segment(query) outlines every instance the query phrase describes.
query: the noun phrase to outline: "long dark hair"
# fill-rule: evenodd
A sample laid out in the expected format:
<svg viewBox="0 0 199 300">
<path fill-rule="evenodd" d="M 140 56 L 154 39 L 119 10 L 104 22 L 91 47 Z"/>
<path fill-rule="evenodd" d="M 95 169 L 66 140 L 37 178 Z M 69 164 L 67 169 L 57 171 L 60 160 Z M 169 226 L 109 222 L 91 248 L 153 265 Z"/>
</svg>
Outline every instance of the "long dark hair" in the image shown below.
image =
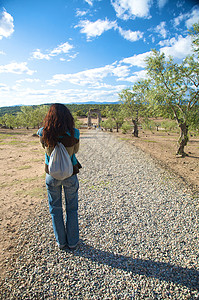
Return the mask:
<svg viewBox="0 0 199 300">
<path fill-rule="evenodd" d="M 55 147 L 58 141 L 59 136 L 65 134 L 67 130 L 71 135 L 73 138 L 74 134 L 74 119 L 71 113 L 67 107 L 65 105 L 56 103 L 52 105 L 51 106 L 47 114 L 44 119 L 43 124 L 44 127 L 43 132 L 43 139 L 47 147 L 48 146 Z"/>
</svg>

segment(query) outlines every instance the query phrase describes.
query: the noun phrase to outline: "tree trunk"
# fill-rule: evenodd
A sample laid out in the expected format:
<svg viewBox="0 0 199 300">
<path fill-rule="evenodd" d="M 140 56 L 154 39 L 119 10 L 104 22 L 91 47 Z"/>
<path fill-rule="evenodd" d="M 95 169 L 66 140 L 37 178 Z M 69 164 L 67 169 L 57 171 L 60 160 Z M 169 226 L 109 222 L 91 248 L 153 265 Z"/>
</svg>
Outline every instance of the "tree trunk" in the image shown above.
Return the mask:
<svg viewBox="0 0 199 300">
<path fill-rule="evenodd" d="M 116 123 L 116 131 L 119 132 L 119 123 Z"/>
<path fill-rule="evenodd" d="M 184 151 L 184 147 L 186 146 L 189 139 L 188 136 L 188 127 L 185 122 L 179 125 L 181 131 L 180 133 L 180 137 L 178 141 L 178 149 L 176 155 L 179 155 L 183 157 L 188 156 Z"/>
<path fill-rule="evenodd" d="M 137 121 L 133 119 L 132 120 L 134 126 L 134 130 L 133 133 L 134 137 L 138 137 L 138 128 Z"/>
</svg>

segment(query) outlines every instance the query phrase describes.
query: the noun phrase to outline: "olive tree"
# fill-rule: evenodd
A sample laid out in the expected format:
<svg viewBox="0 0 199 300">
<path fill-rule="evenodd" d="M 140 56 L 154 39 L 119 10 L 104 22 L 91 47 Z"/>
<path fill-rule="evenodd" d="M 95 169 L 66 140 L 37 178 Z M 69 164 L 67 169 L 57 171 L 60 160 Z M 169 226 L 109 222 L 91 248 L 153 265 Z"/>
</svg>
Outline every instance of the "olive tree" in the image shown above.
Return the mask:
<svg viewBox="0 0 199 300">
<path fill-rule="evenodd" d="M 123 104 L 123 109 L 125 112 L 127 117 L 131 117 L 132 122 L 134 127 L 133 135 L 136 137 L 138 137 L 138 126 L 139 118 L 146 116 L 146 107 L 143 102 L 143 98 L 141 97 L 140 96 L 137 90 L 133 88 L 132 90 L 129 88 L 125 89 L 123 89 L 119 95 L 120 102 Z"/>
<path fill-rule="evenodd" d="M 151 55 L 146 60 L 146 68 L 150 79 L 147 84 L 151 86 L 148 93 L 150 99 L 157 105 L 160 105 L 171 110 L 180 129 L 180 135 L 178 143 L 177 155 L 186 156 L 184 149 L 188 141 L 188 119 L 194 107 L 198 106 L 199 102 L 199 63 L 194 54 L 185 58 L 181 64 L 175 63 L 172 57 L 166 58 L 165 54 L 155 50 L 153 50 Z"/>
<path fill-rule="evenodd" d="M 106 111 L 106 117 L 108 117 L 108 119 L 112 118 L 114 122 L 111 123 L 113 124 L 115 123 L 117 133 L 119 130 L 119 129 L 122 125 L 124 121 L 125 115 L 125 113 L 123 107 L 120 105 L 119 104 L 117 110 L 112 109 L 114 108 L 108 109 Z"/>
</svg>

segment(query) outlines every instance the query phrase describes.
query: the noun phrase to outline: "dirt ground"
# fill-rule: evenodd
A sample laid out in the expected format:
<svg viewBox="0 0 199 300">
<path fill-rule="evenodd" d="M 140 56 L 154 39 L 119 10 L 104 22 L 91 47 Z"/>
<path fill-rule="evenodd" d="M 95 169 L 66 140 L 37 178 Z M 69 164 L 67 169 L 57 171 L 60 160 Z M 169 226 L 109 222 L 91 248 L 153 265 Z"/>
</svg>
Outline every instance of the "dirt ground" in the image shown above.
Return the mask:
<svg viewBox="0 0 199 300">
<path fill-rule="evenodd" d="M 42 198 L 46 197 L 45 185 L 44 162 L 44 153 L 37 137 L 32 137 L 36 130 L 30 130 L 22 129 L 16 130 L 0 129 L 0 199 L 1 203 L 0 218 L 0 273 L 2 277 L 4 274 L 4 263 L 10 258 L 12 254 L 16 252 L 15 246 L 16 246 L 21 222 L 27 219 L 29 215 L 36 207 L 40 202 Z"/>
<path fill-rule="evenodd" d="M 5 262 L 8 262 L 10 258 L 17 254 L 16 246 L 19 235 L 19 231 L 21 222 L 27 219 L 29 215 L 38 207 L 42 199 L 47 198 L 45 184 L 44 161 L 44 152 L 40 144 L 38 136 L 32 136 L 38 131 L 33 129 L 29 130 L 23 129 L 14 130 L 0 129 L 0 188 L 0 199 L 1 203 L 0 218 L 0 272 L 2 279 L 5 274 Z M 158 160 L 167 168 L 171 169 L 180 176 L 191 186 L 198 192 L 199 190 L 199 137 L 192 137 L 186 149 L 189 156 L 184 158 L 175 158 L 177 134 L 170 134 L 159 131 L 154 133 L 140 131 L 140 138 L 135 138 L 130 134 L 114 133 L 109 134 L 116 134 L 119 139 L 125 140 L 128 144 L 133 144 L 149 154 L 153 157 Z M 6 263 L 6 268 L 8 268 L 8 263 Z"/>
</svg>

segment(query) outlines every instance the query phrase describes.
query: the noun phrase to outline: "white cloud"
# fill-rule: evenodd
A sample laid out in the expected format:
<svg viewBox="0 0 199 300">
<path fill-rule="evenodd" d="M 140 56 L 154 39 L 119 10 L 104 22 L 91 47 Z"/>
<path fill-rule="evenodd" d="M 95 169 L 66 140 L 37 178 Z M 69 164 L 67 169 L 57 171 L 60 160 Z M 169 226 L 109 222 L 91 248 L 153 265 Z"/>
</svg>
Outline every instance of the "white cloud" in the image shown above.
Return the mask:
<svg viewBox="0 0 199 300">
<path fill-rule="evenodd" d="M 165 53 L 166 56 L 172 56 L 173 58 L 182 59 L 186 57 L 187 55 L 191 55 L 192 53 L 192 49 L 191 45 L 192 41 L 190 36 L 185 37 L 179 36 L 178 39 L 172 38 L 170 41 L 171 46 L 170 47 L 168 46 L 161 48 L 160 51 Z M 169 41 L 168 42 L 169 44 Z"/>
<path fill-rule="evenodd" d="M 7 37 L 11 36 L 14 31 L 13 17 L 8 13 L 7 13 L 5 9 L 4 11 L 0 13 L 0 40 L 4 37 L 9 38 Z"/>
<path fill-rule="evenodd" d="M 169 0 L 158 0 L 158 7 L 161 9 L 165 6 L 168 1 Z"/>
<path fill-rule="evenodd" d="M 143 37 L 143 33 L 139 31 L 124 30 L 120 27 L 118 27 L 119 32 L 125 39 L 130 41 L 133 42 L 138 40 L 142 38 Z"/>
<path fill-rule="evenodd" d="M 3 51 L 0 51 L 0 55 L 5 55 L 7 54 Z"/>
<path fill-rule="evenodd" d="M 123 85 L 109 86 L 105 85 L 105 86 L 101 85 L 100 89 L 96 88 L 92 89 L 85 88 L 77 89 L 79 88 L 71 89 L 36 89 L 13 87 L 8 87 L 0 84 L 0 106 L 23 104 L 25 105 L 32 104 L 53 103 L 57 102 L 62 103 L 78 103 L 76 102 L 83 103 L 89 101 L 103 102 L 105 101 L 110 102 L 114 102 L 118 100 L 118 92 L 119 92 L 126 87 Z"/>
<path fill-rule="evenodd" d="M 143 33 L 139 31 L 124 30 L 120 27 L 118 26 L 116 21 L 110 21 L 106 19 L 104 20 L 100 20 L 100 19 L 94 22 L 91 22 L 87 20 L 80 21 L 78 25 L 75 26 L 75 28 L 79 27 L 83 28 L 79 31 L 82 33 L 84 33 L 87 35 L 87 39 L 89 40 L 93 37 L 99 36 L 106 31 L 111 30 L 109 29 L 113 29 L 116 30 L 117 28 L 120 34 L 123 38 L 132 42 L 136 41 L 142 38 L 143 37 Z"/>
<path fill-rule="evenodd" d="M 111 3 L 115 10 L 118 18 L 124 19 L 125 20 L 136 17 L 147 18 L 151 17 L 150 16 L 149 10 L 152 5 L 153 1 L 151 0 L 111 0 Z"/>
<path fill-rule="evenodd" d="M 27 67 L 27 63 L 26 62 L 18 63 L 14 62 L 6 65 L 0 65 L 0 73 L 6 73 L 21 74 L 25 74 L 23 73 L 30 75 L 31 75 L 36 71 L 31 70 Z"/>
<path fill-rule="evenodd" d="M 72 55 L 68 55 L 69 57 L 69 59 L 67 59 L 68 62 L 71 61 L 71 60 L 76 58 L 79 53 L 78 52 Z M 63 59 L 59 59 L 63 61 L 66 59 L 61 58 Z"/>
<path fill-rule="evenodd" d="M 173 38 L 160 41 L 158 44 L 162 47 L 167 46 L 171 46 L 175 44 L 176 43 L 176 39 L 174 36 Z"/>
<path fill-rule="evenodd" d="M 191 13 L 188 20 L 187 19 L 186 24 L 187 28 L 191 28 L 193 24 L 198 22 L 199 20 L 199 6 L 198 6 L 194 8 Z"/>
<path fill-rule="evenodd" d="M 26 78 L 25 79 L 17 80 L 16 83 L 20 83 L 25 82 L 31 83 L 40 82 L 40 79 L 38 79 L 34 78 L 36 79 Z"/>
<path fill-rule="evenodd" d="M 122 78 L 119 80 L 128 81 L 134 83 L 142 79 L 146 79 L 147 77 L 147 71 L 145 70 L 140 70 L 142 71 L 134 72 L 132 76 L 124 78 Z"/>
<path fill-rule="evenodd" d="M 155 29 L 156 32 L 160 34 L 163 38 L 166 38 L 167 34 L 167 32 L 165 28 L 166 24 L 167 23 L 163 21 L 163 22 L 160 23 Z"/>
<path fill-rule="evenodd" d="M 129 58 L 127 58 L 119 62 L 120 63 L 116 62 L 111 65 L 107 65 L 100 68 L 96 68 L 80 72 L 73 74 L 55 74 L 51 80 L 46 81 L 48 85 L 54 85 L 59 84 L 65 82 L 69 82 L 75 85 L 84 86 L 97 89 L 102 88 L 110 88 L 110 85 L 105 82 L 105 78 L 109 79 L 112 77 L 117 77 L 116 81 L 121 81 L 135 82 L 137 77 L 137 80 L 141 78 L 146 78 L 146 71 L 144 70 L 132 73 L 131 67 L 134 65 L 141 67 L 144 65 L 143 60 L 150 54 L 148 52 L 139 56 L 139 55 Z M 131 71 L 132 76 L 128 77 Z M 124 63 L 128 64 L 131 66 L 124 65 Z"/>
<path fill-rule="evenodd" d="M 9 91 L 9 88 L 6 84 L 0 83 L 0 91 Z"/>
<path fill-rule="evenodd" d="M 114 67 L 110 65 L 108 65 L 104 67 L 91 69 L 73 74 L 58 74 L 54 75 L 52 80 L 48 80 L 47 83 L 50 85 L 54 85 L 60 83 L 64 81 L 69 81 L 70 83 L 82 86 L 89 85 L 95 86 L 98 82 L 101 82 L 103 78 L 105 78 L 108 74 L 112 73 Z"/>
<path fill-rule="evenodd" d="M 62 44 L 61 44 L 57 47 L 50 51 L 46 54 L 43 54 L 40 49 L 38 49 L 32 53 L 32 58 L 37 59 L 43 59 L 50 60 L 52 57 L 57 56 L 61 54 L 67 54 L 72 48 L 73 50 L 73 45 L 72 45 L 67 42 Z"/>
<path fill-rule="evenodd" d="M 152 53 L 150 52 L 147 52 L 140 54 L 132 56 L 132 57 L 125 58 L 119 62 L 122 63 L 129 64 L 131 66 L 135 66 L 143 68 L 145 68 L 146 65 L 145 62 L 146 57 L 150 55 Z"/>
<path fill-rule="evenodd" d="M 187 55 L 191 55 L 192 53 L 191 41 L 191 37 L 189 36 L 186 37 L 178 36 L 178 38 L 173 38 L 162 41 L 158 44 L 161 46 L 160 51 L 160 52 L 164 52 L 166 56 L 171 56 L 175 59 L 182 59 L 186 57 Z M 151 51 L 125 58 L 119 62 L 120 65 L 125 64 L 130 65 L 128 66 L 133 67 L 135 66 L 141 68 L 145 68 L 146 66 L 145 59 L 149 56 L 151 55 Z M 130 76 L 130 80 L 135 80 L 135 78 L 139 78 L 139 76 L 143 76 L 144 73 L 140 73 L 141 71 L 137 73 L 135 71 L 134 74 L 132 78 Z M 128 78 L 129 81 L 129 79 L 127 76 L 126 79 Z"/>
<path fill-rule="evenodd" d="M 115 64 L 109 65 L 103 66 L 105 67 L 91 69 L 73 74 L 58 74 L 54 75 L 52 79 L 47 81 L 48 86 L 49 85 L 55 85 L 67 81 L 73 84 L 81 86 L 89 86 L 93 88 L 101 88 L 99 87 L 106 88 L 110 87 L 103 81 L 107 76 L 123 77 L 127 77 L 128 76 L 130 71 L 128 66 L 122 66 L 116 62 Z"/>
<path fill-rule="evenodd" d="M 87 11 L 82 11 L 78 9 L 76 11 L 76 16 L 81 17 L 87 14 Z"/>
<path fill-rule="evenodd" d="M 187 14 L 180 14 L 178 17 L 174 18 L 173 23 L 174 21 L 174 26 L 176 27 L 186 18 Z"/>
<path fill-rule="evenodd" d="M 68 56 L 72 59 L 76 58 L 76 57 L 79 53 L 78 52 L 72 55 L 70 55 Z"/>
<path fill-rule="evenodd" d="M 82 33 L 84 33 L 88 36 L 87 37 L 88 40 L 93 37 L 99 36 L 104 32 L 117 27 L 116 21 L 109 21 L 108 19 L 102 20 L 98 20 L 94 22 L 91 22 L 87 20 L 80 21 L 78 25 L 74 26 L 76 27 L 74 28 L 79 27 L 83 28 L 79 31 Z"/>
<path fill-rule="evenodd" d="M 195 6 L 191 11 L 191 12 L 183 14 L 181 14 L 173 20 L 174 24 L 175 27 L 179 26 L 182 21 L 185 21 L 185 24 L 188 29 L 190 29 L 195 22 L 196 24 L 199 20 L 199 6 Z"/>
<path fill-rule="evenodd" d="M 37 59 L 43 59 L 50 60 L 51 58 L 49 54 L 45 54 L 41 53 L 40 49 L 38 49 L 32 53 L 32 58 Z"/>
<path fill-rule="evenodd" d="M 112 70 L 113 75 L 119 77 L 124 77 L 128 76 L 130 71 L 129 68 L 130 67 L 124 66 L 119 65 L 117 66 L 113 69 Z"/>
<path fill-rule="evenodd" d="M 93 6 L 93 1 L 95 0 L 85 0 L 85 2 L 89 4 L 91 6 Z"/>
<path fill-rule="evenodd" d="M 64 53 L 64 54 L 69 52 L 73 47 L 74 46 L 70 45 L 67 41 L 66 43 L 64 43 L 58 46 L 58 47 L 51 51 L 49 55 L 52 56 L 54 56 Z"/>
</svg>

